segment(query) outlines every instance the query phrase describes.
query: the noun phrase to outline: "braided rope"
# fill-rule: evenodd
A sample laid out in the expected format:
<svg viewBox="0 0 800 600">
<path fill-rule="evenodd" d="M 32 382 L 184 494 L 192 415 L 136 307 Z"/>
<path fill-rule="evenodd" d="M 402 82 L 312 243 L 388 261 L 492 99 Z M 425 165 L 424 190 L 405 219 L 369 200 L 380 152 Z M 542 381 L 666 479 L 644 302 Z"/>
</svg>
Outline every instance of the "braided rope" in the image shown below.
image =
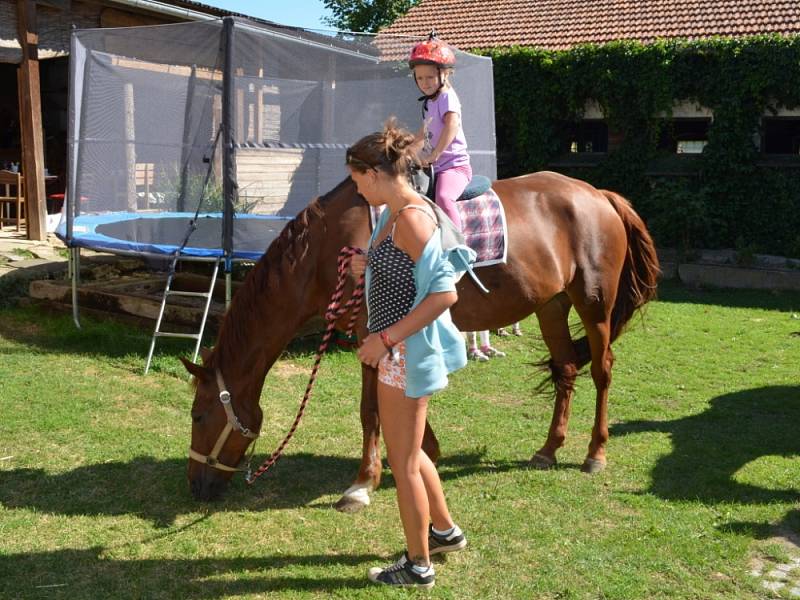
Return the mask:
<svg viewBox="0 0 800 600">
<path fill-rule="evenodd" d="M 304 413 L 307 404 L 310 398 L 322 358 L 328 347 L 335 328 L 335 323 L 351 309 L 351 316 L 347 326 L 346 335 L 351 336 L 363 302 L 364 290 L 364 275 L 360 277 L 351 296 L 342 307 L 341 301 L 348 276 L 348 270 L 352 257 L 357 254 L 363 254 L 363 249 L 346 245 L 339 253 L 337 264 L 337 272 L 338 278 L 337 285 L 326 310 L 325 319 L 328 323 L 319 348 L 317 352 L 315 362 L 304 395 L 293 423 L 283 440 L 275 451 L 268 457 L 256 471 L 246 477 L 246 482 L 250 485 L 276 463 L 289 441 L 293 436 Z"/>
</svg>

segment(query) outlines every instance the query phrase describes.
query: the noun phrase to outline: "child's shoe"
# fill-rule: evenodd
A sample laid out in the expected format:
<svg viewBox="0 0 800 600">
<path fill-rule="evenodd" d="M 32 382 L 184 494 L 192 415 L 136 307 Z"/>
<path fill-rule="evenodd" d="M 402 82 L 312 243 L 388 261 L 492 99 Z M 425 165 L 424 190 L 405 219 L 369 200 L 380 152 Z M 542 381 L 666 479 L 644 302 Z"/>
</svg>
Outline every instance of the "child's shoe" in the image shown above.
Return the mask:
<svg viewBox="0 0 800 600">
<path fill-rule="evenodd" d="M 409 559 L 407 552 L 404 552 L 398 561 L 384 568 L 376 567 L 370 568 L 368 572 L 368 577 L 370 581 L 380 584 L 398 587 L 409 587 L 430 588 L 434 586 L 435 582 L 435 573 L 432 565 L 425 570 L 422 570 Z"/>
<path fill-rule="evenodd" d="M 513 335 L 518 336 L 522 336 L 523 334 L 520 323 L 515 323 L 512 329 L 512 331 Z"/>
<path fill-rule="evenodd" d="M 505 357 L 507 354 L 491 346 L 481 346 L 479 351 L 485 356 L 488 358 L 493 357 Z"/>
<path fill-rule="evenodd" d="M 508 331 L 505 327 L 500 327 L 502 328 L 497 329 L 496 334 L 501 337 L 506 337 L 510 335 Z"/>
<path fill-rule="evenodd" d="M 469 360 L 473 360 L 479 362 L 488 362 L 489 358 L 481 349 L 475 348 L 469 348 L 467 354 Z"/>
</svg>

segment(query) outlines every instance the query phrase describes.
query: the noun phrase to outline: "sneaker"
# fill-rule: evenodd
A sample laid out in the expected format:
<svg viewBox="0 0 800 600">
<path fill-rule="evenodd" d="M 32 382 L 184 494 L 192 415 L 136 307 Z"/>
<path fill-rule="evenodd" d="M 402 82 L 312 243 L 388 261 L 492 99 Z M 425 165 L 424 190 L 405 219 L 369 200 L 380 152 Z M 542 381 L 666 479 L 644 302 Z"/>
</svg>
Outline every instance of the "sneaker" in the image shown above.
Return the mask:
<svg viewBox="0 0 800 600">
<path fill-rule="evenodd" d="M 505 337 L 510 335 L 507 329 L 505 328 L 499 328 L 496 333 L 497 335 L 501 337 Z"/>
<path fill-rule="evenodd" d="M 522 336 L 523 334 L 521 327 L 518 323 L 513 326 L 512 332 L 514 336 Z"/>
<path fill-rule="evenodd" d="M 375 583 L 392 586 L 403 587 L 409 587 L 430 588 L 434 586 L 435 582 L 435 574 L 432 566 L 428 569 L 427 574 L 421 574 L 413 568 L 413 563 L 408 557 L 405 551 L 397 562 L 385 568 L 374 567 L 368 570 L 368 575 L 369 580 Z"/>
<path fill-rule="evenodd" d="M 491 357 L 505 357 L 506 353 L 499 350 L 491 346 L 482 346 L 479 351 L 488 358 Z"/>
<path fill-rule="evenodd" d="M 469 348 L 467 354 L 469 360 L 473 360 L 479 362 L 487 362 L 490 358 L 485 354 L 478 348 Z"/>
<path fill-rule="evenodd" d="M 429 526 L 429 534 L 428 538 L 429 554 L 432 555 L 457 551 L 462 549 L 467 546 L 467 541 L 463 532 L 456 533 L 455 531 L 448 536 L 442 536 L 435 533 L 431 524 Z"/>
</svg>

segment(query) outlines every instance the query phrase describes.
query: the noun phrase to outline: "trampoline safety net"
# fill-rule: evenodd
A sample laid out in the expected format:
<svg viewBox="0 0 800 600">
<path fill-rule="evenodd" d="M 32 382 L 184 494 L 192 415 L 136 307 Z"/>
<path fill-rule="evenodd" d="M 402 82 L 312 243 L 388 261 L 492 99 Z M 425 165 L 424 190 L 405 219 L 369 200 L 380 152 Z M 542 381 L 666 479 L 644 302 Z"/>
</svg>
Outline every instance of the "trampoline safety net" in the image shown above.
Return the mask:
<svg viewBox="0 0 800 600">
<path fill-rule="evenodd" d="M 75 31 L 71 43 L 71 90 L 67 206 L 57 233 L 68 245 L 135 253 L 171 253 L 181 245 L 196 211 L 198 227 L 187 242 L 187 254 L 257 259 L 284 224 L 317 196 L 330 190 L 348 175 L 344 162 L 346 147 L 378 128 L 392 115 L 414 132 L 421 126 L 421 102 L 406 61 L 411 48 L 420 38 L 313 31 L 228 19 L 157 26 Z M 452 83 L 462 101 L 464 126 L 474 173 L 496 178 L 492 65 L 489 59 L 457 51 L 457 69 Z"/>
</svg>

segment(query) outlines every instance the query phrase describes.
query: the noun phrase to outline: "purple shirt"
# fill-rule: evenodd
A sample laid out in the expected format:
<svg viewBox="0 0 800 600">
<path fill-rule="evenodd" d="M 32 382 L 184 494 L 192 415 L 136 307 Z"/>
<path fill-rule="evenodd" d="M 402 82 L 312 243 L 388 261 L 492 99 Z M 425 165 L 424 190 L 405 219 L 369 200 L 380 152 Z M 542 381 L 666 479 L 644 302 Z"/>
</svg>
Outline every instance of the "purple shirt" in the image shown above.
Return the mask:
<svg viewBox="0 0 800 600">
<path fill-rule="evenodd" d="M 435 149 L 441 136 L 444 126 L 444 118 L 447 112 L 454 112 L 461 116 L 461 103 L 454 89 L 450 88 L 441 91 L 435 99 L 428 100 L 424 123 L 425 127 L 425 151 L 429 153 Z M 456 167 L 471 164 L 467 150 L 467 145 L 463 129 L 460 124 L 455 137 L 448 147 L 447 146 L 434 164 L 435 171 L 442 171 Z"/>
</svg>

